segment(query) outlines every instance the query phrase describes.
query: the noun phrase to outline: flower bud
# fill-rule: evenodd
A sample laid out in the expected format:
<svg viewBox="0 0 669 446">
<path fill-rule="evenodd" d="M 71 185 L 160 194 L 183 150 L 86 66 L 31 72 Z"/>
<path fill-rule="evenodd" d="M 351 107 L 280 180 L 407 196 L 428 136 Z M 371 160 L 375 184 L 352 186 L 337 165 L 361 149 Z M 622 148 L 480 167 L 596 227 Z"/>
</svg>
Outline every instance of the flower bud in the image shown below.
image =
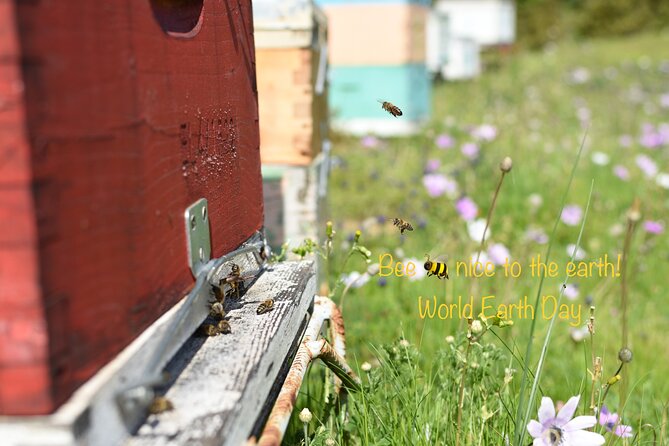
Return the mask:
<svg viewBox="0 0 669 446">
<path fill-rule="evenodd" d="M 354 242 L 357 243 L 358 243 L 361 236 L 361 231 L 359 230 L 358 229 L 355 233 Z"/>
<path fill-rule="evenodd" d="M 483 326 L 480 320 L 473 320 L 471 323 L 471 332 L 474 334 L 478 334 L 482 332 L 483 330 Z"/>
<path fill-rule="evenodd" d="M 641 218 L 641 209 L 640 200 L 636 197 L 632 205 L 628 211 L 627 216 L 629 222 L 634 223 L 638 222 Z"/>
<path fill-rule="evenodd" d="M 312 420 L 312 415 L 309 409 L 305 408 L 300 412 L 299 417 L 300 421 L 304 423 L 308 423 Z"/>
<path fill-rule="evenodd" d="M 502 161 L 499 166 L 501 171 L 505 173 L 507 173 L 511 171 L 512 167 L 512 160 L 511 158 L 507 156 Z"/>
<path fill-rule="evenodd" d="M 368 372 L 371 370 L 372 366 L 369 362 L 363 362 L 361 365 L 361 370 L 365 371 L 363 372 Z"/>
<path fill-rule="evenodd" d="M 623 348 L 619 351 L 618 356 L 619 360 L 624 363 L 628 363 L 632 361 L 633 357 L 632 351 L 627 348 Z"/>
<path fill-rule="evenodd" d="M 333 229 L 333 225 L 332 221 L 328 221 L 326 224 L 326 235 L 328 239 L 330 239 L 334 236 L 335 232 Z"/>
<path fill-rule="evenodd" d="M 455 340 L 454 336 L 450 335 L 448 336 L 446 336 L 445 341 L 449 344 L 451 344 L 455 342 Z"/>
</svg>

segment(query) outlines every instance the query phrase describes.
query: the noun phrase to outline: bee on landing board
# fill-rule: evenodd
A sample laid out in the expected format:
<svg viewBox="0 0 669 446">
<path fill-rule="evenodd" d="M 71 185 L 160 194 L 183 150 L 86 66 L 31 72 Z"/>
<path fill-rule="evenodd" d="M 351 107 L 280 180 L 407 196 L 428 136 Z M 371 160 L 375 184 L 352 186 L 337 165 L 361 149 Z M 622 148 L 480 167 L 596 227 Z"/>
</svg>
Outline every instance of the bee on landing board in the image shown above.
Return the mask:
<svg viewBox="0 0 669 446">
<path fill-rule="evenodd" d="M 228 321 L 226 320 L 220 320 L 216 326 L 216 327 L 219 333 L 223 334 L 227 334 L 231 332 L 231 327 Z"/>
<path fill-rule="evenodd" d="M 273 299 L 269 299 L 264 301 L 258 306 L 256 312 L 258 315 L 266 313 L 274 309 L 274 301 Z"/>
<path fill-rule="evenodd" d="M 424 267 L 427 272 L 427 277 L 432 275 L 436 276 L 440 279 L 444 278 L 449 280 L 448 271 L 448 267 L 446 263 L 437 262 L 435 261 L 431 261 L 429 254 L 426 254 L 426 262 L 424 263 Z"/>
<path fill-rule="evenodd" d="M 401 235 L 405 230 L 409 231 L 413 231 L 414 229 L 412 225 L 408 222 L 399 218 L 394 218 L 393 220 L 392 218 L 393 224 L 393 225 L 398 227 L 400 230 Z"/>
<path fill-rule="evenodd" d="M 156 396 L 153 400 L 148 410 L 150 414 L 159 414 L 168 411 L 170 411 L 174 409 L 173 405 L 170 400 L 165 397 L 161 396 Z"/>
<path fill-rule="evenodd" d="M 220 280 L 218 286 L 214 286 L 214 291 L 216 298 L 219 302 L 223 302 L 225 297 L 230 297 L 234 294 L 239 300 L 240 296 L 240 293 L 245 291 L 245 285 L 244 281 L 253 277 L 254 276 L 242 276 L 240 266 L 232 262 L 231 266 L 231 270 L 230 274 Z M 229 289 L 226 294 L 222 291 L 225 284 L 229 285 Z"/>
<path fill-rule="evenodd" d="M 210 304 L 210 316 L 217 317 L 221 319 L 225 316 L 225 312 L 224 307 L 222 302 L 216 301 Z"/>
<path fill-rule="evenodd" d="M 378 102 L 382 104 L 382 108 L 389 113 L 395 117 L 402 116 L 402 112 L 400 108 L 391 103 L 387 101 L 378 100 Z"/>
</svg>

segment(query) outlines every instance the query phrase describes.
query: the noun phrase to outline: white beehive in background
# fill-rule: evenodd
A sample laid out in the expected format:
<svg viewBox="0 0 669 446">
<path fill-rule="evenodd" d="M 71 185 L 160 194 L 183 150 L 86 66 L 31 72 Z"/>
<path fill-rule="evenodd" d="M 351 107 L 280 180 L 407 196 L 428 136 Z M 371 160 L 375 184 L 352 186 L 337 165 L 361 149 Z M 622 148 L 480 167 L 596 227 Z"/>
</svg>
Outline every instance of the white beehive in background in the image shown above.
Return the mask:
<svg viewBox="0 0 669 446">
<path fill-rule="evenodd" d="M 446 62 L 441 68 L 440 72 L 442 77 L 447 80 L 461 80 L 470 79 L 479 76 L 481 72 L 480 45 L 474 39 L 449 36 L 446 45 L 446 51 L 448 55 Z"/>
<path fill-rule="evenodd" d="M 440 74 L 443 66 L 446 64 L 448 57 L 448 35 L 449 31 L 448 20 L 448 15 L 444 12 L 432 8 L 429 13 L 426 25 L 426 64 L 429 72 L 433 75 Z"/>
<path fill-rule="evenodd" d="M 435 10 L 448 16 L 449 28 L 449 35 L 461 38 L 471 39 L 483 47 L 492 46 L 509 45 L 515 41 L 515 3 L 511 0 L 438 0 L 434 5 Z"/>
</svg>

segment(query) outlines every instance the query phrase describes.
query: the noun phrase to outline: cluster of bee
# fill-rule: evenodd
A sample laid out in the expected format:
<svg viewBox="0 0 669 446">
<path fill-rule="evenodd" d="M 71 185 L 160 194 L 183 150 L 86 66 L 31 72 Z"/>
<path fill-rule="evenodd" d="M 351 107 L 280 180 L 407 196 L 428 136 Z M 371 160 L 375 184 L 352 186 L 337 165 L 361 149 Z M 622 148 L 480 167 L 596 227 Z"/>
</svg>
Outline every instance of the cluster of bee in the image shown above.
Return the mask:
<svg viewBox="0 0 669 446">
<path fill-rule="evenodd" d="M 215 300 L 210 303 L 210 311 L 208 315 L 219 321 L 215 324 L 204 324 L 201 331 L 207 336 L 215 336 L 221 334 L 227 334 L 231 332 L 231 327 L 229 322 L 225 318 L 225 314 L 224 303 L 226 298 L 231 298 L 235 297 L 240 300 L 240 295 L 246 291 L 245 281 L 254 276 L 245 276 L 241 274 L 241 269 L 238 264 L 233 263 L 229 274 L 219 280 L 218 284 L 213 286 L 214 292 Z M 270 311 L 274 308 L 274 299 L 269 299 L 262 302 L 257 308 L 256 312 L 258 315 L 266 313 Z M 225 285 L 228 285 L 228 290 L 225 292 Z"/>
<path fill-rule="evenodd" d="M 429 254 L 426 254 L 426 261 L 424 264 L 424 268 L 427 272 L 427 276 L 435 276 L 440 279 L 449 279 L 448 270 L 448 266 L 444 261 L 440 262 L 430 260 Z M 406 231 L 413 231 L 414 229 L 412 224 L 400 218 L 390 219 L 396 227 L 400 230 L 400 234 L 402 234 Z"/>
</svg>

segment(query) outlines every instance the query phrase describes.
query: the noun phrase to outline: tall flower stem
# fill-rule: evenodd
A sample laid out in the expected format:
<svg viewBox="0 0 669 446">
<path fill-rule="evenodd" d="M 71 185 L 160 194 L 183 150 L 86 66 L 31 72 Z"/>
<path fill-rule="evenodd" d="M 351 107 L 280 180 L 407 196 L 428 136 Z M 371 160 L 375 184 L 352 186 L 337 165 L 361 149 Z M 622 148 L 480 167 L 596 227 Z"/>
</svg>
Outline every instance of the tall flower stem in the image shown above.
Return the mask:
<svg viewBox="0 0 669 446">
<path fill-rule="evenodd" d="M 622 344 L 622 348 L 629 348 L 628 315 L 627 309 L 628 307 L 628 276 L 627 272 L 628 266 L 628 261 L 632 238 L 637 222 L 641 219 L 640 202 L 637 197 L 634 201 L 627 214 L 627 229 L 624 243 L 621 266 L 621 310 Z M 626 399 L 627 387 L 627 379 L 622 378 L 620 396 L 620 408 L 624 407 Z"/>
<path fill-rule="evenodd" d="M 492 202 L 487 215 L 486 222 L 482 236 L 474 267 L 475 268 L 479 261 L 481 252 L 483 250 L 485 239 L 485 237 L 491 221 L 493 213 L 500 190 L 506 174 L 511 171 L 512 165 L 512 159 L 509 157 L 505 157 L 502 161 L 499 166 L 501 173 L 501 175 L 494 194 Z"/>
</svg>

